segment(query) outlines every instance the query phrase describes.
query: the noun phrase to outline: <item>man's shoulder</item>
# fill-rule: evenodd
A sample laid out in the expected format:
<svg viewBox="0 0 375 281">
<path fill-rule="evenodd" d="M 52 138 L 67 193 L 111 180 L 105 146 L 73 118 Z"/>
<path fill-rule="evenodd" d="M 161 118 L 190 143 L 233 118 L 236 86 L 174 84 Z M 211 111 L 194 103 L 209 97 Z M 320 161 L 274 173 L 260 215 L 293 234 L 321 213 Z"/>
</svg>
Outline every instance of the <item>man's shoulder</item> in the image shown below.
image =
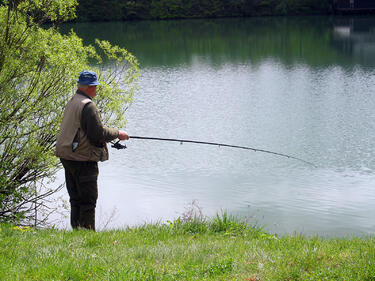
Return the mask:
<svg viewBox="0 0 375 281">
<path fill-rule="evenodd" d="M 91 99 L 90 101 L 85 104 L 82 110 L 82 114 L 92 116 L 92 115 L 96 115 L 100 116 L 100 114 L 99 110 L 96 105 Z"/>
<path fill-rule="evenodd" d="M 72 99 L 80 102 L 81 103 L 87 104 L 89 103 L 93 103 L 92 99 L 86 95 L 81 93 L 77 92 L 73 97 Z"/>
</svg>

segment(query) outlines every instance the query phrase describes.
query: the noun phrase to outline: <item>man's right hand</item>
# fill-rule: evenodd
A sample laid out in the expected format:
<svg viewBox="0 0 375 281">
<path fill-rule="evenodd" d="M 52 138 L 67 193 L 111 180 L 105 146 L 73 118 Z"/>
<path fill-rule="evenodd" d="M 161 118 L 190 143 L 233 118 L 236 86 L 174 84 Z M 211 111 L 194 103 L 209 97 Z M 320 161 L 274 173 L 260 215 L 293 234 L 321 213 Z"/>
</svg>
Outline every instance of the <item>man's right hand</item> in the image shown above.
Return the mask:
<svg viewBox="0 0 375 281">
<path fill-rule="evenodd" d="M 123 140 L 129 140 L 129 134 L 128 136 L 127 132 L 119 130 L 118 139 Z"/>
</svg>

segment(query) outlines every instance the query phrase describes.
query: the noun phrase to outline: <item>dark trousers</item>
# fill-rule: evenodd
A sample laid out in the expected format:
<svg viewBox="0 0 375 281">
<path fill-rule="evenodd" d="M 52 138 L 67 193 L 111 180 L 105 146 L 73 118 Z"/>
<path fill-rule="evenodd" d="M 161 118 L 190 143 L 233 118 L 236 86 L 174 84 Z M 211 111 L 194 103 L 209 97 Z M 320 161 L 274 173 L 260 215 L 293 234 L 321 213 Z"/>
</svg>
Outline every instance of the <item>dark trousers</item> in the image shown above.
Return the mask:
<svg viewBox="0 0 375 281">
<path fill-rule="evenodd" d="M 97 180 L 99 171 L 97 162 L 89 162 L 75 161 L 60 159 L 65 170 L 65 176 L 67 189 L 70 197 L 71 213 L 71 225 L 73 229 L 80 227 L 93 230 L 95 231 L 95 211 L 98 194 Z"/>
</svg>

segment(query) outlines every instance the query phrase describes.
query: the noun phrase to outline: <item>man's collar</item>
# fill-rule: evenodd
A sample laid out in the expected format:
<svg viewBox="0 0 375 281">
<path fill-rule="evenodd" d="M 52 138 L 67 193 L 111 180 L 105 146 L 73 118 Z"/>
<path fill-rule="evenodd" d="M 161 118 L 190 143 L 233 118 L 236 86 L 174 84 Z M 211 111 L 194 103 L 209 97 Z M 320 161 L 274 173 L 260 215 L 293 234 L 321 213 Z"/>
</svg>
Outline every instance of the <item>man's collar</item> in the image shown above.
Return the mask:
<svg viewBox="0 0 375 281">
<path fill-rule="evenodd" d="M 77 89 L 76 93 L 84 96 L 90 99 L 91 100 L 93 99 L 85 93 L 79 89 Z"/>
</svg>

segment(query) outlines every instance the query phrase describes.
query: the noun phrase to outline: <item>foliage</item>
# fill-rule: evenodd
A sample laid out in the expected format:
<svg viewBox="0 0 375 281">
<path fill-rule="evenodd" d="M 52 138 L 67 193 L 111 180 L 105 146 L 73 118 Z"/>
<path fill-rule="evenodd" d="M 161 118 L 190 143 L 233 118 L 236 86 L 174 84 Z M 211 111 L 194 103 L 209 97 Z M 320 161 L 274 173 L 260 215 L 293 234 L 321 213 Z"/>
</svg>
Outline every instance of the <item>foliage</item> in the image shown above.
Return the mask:
<svg viewBox="0 0 375 281">
<path fill-rule="evenodd" d="M 98 90 L 98 104 L 104 115 L 104 119 L 112 125 L 125 126 L 123 110 L 131 103 L 136 87 L 136 80 L 138 76 L 138 65 L 136 59 L 125 50 L 101 41 L 96 42 L 111 59 L 117 62 L 117 67 L 109 71 L 88 66 L 89 59 L 101 59 L 93 46 L 84 46 L 81 39 L 75 34 L 62 35 L 58 32 L 57 23 L 74 17 L 75 0 L 26 0 L 24 1 L 5 1 L 0 7 L 0 64 L 0 104 L 2 109 L 0 113 L 0 221 L 22 222 L 30 225 L 30 219 L 37 223 L 35 212 L 43 208 L 45 198 L 52 194 L 53 190 L 44 189 L 45 182 L 51 179 L 58 168 L 58 161 L 54 154 L 54 144 L 65 104 L 74 92 L 76 78 L 82 70 L 90 68 L 98 71 L 102 86 Z M 40 27 L 47 21 L 51 23 L 48 27 Z M 126 70 L 124 75 L 118 71 Z"/>
<path fill-rule="evenodd" d="M 79 0 L 78 17 L 79 21 L 109 21 L 122 20 L 145 19 L 161 19 L 184 18 L 231 17 L 274 15 L 317 14 L 326 14 L 331 12 L 331 0 L 230 0 L 191 0 L 187 1 L 179 0 L 139 0 L 135 1 L 107 0 Z"/>
<path fill-rule="evenodd" d="M 133 101 L 133 95 L 138 89 L 137 81 L 139 76 L 139 68 L 137 59 L 129 52 L 125 49 L 117 46 L 113 46 L 107 41 L 101 41 L 97 39 L 96 43 L 104 55 L 111 63 L 110 67 L 106 68 L 103 66 L 96 69 L 99 74 L 99 79 L 102 83 L 98 88 L 98 94 L 96 99 L 96 103 L 99 108 L 102 109 L 102 118 L 106 125 L 111 126 L 124 127 L 126 123 L 124 112 Z"/>
<path fill-rule="evenodd" d="M 0 223 L 0 280 L 7 280 L 373 280 L 375 275 L 375 241 L 373 237 L 353 238 L 349 239 L 312 237 L 308 238 L 298 235 L 278 237 L 262 232 L 258 236 L 251 235 L 258 230 L 247 226 L 242 235 L 234 237 L 223 232 L 212 232 L 194 233 L 178 231 L 166 224 L 146 225 L 140 227 L 100 232 L 96 232 L 82 230 L 76 231 L 41 230 L 15 227 Z M 237 222 L 226 219 L 228 224 L 236 224 Z M 210 229 L 208 220 L 205 229 Z M 220 221 L 226 220 L 220 215 Z"/>
<path fill-rule="evenodd" d="M 222 212 L 222 214 L 217 214 L 216 217 L 210 219 L 206 218 L 202 215 L 195 215 L 186 219 L 183 215 L 179 217 L 173 221 L 168 221 L 167 225 L 172 232 L 187 234 L 219 233 L 233 237 L 239 236 L 256 237 L 262 237 L 264 234 L 261 228 L 254 226 L 251 227 L 246 223 L 230 215 L 226 212 Z"/>
</svg>

